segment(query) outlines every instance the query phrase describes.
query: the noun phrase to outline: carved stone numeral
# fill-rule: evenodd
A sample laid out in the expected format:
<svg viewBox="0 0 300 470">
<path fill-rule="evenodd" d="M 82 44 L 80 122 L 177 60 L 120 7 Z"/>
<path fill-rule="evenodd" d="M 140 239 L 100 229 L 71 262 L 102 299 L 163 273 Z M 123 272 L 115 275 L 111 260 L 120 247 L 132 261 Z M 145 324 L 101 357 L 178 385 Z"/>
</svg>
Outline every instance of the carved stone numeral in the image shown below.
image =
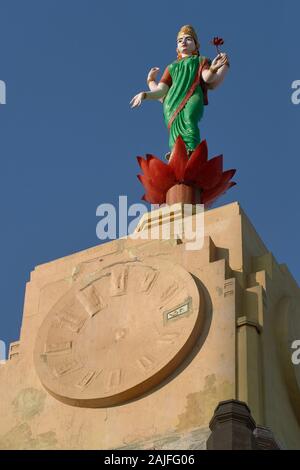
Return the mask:
<svg viewBox="0 0 300 470">
<path fill-rule="evenodd" d="M 143 372 L 147 372 L 154 367 L 155 363 L 155 359 L 152 356 L 148 355 L 144 355 L 138 359 L 137 362 L 139 367 Z"/>
<path fill-rule="evenodd" d="M 175 342 L 179 335 L 179 333 L 172 333 L 168 334 L 164 334 L 160 337 L 158 338 L 157 342 L 160 344 L 171 344 Z"/>
<path fill-rule="evenodd" d="M 99 293 L 98 293 L 93 285 L 89 285 L 83 289 L 78 292 L 76 296 L 79 301 L 86 311 L 90 317 L 92 317 L 106 307 L 105 301 Z"/>
<path fill-rule="evenodd" d="M 47 354 L 61 354 L 68 353 L 71 351 L 72 347 L 72 341 L 67 341 L 69 342 L 51 343 L 45 344 L 44 349 L 44 353 Z"/>
<path fill-rule="evenodd" d="M 76 307 L 75 302 L 65 307 L 55 316 L 55 323 L 58 327 L 62 329 L 66 328 L 73 332 L 78 333 L 81 329 L 86 321 L 87 317 L 83 317 L 82 315 L 76 315 L 75 310 Z"/>
<path fill-rule="evenodd" d="M 149 269 L 142 275 L 141 276 L 139 286 L 139 288 L 140 292 L 144 292 L 148 294 L 151 290 L 156 281 L 156 280 L 158 276 L 158 272 L 151 269 Z"/>
<path fill-rule="evenodd" d="M 121 384 L 122 374 L 122 369 L 117 369 L 109 372 L 108 379 L 106 385 L 107 392 L 108 391 L 117 387 Z"/>
<path fill-rule="evenodd" d="M 177 282 L 175 281 L 167 287 L 163 292 L 160 298 L 161 302 L 166 302 L 170 300 L 178 291 L 179 287 Z"/>
<path fill-rule="evenodd" d="M 111 271 L 110 286 L 110 292 L 111 296 L 118 296 L 123 295 L 125 294 L 127 289 L 128 273 L 128 267 L 122 266 L 118 266 L 120 267 L 116 267 Z"/>
<path fill-rule="evenodd" d="M 89 385 L 101 374 L 102 370 L 89 370 L 89 371 L 85 373 L 83 377 L 78 381 L 77 385 L 80 389 L 84 389 L 85 388 Z"/>
<path fill-rule="evenodd" d="M 63 376 L 69 374 L 78 370 L 82 368 L 83 366 L 77 362 L 71 357 L 63 361 L 60 361 L 55 364 L 53 368 L 53 372 L 55 376 Z"/>
</svg>

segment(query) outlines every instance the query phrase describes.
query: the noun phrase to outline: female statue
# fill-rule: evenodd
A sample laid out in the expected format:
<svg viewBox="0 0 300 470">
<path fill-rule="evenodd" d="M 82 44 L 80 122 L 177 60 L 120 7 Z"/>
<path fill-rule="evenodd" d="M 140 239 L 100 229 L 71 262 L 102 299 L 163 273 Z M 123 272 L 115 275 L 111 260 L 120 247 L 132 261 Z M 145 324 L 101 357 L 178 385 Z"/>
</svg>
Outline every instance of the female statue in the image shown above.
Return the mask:
<svg viewBox="0 0 300 470">
<path fill-rule="evenodd" d="M 172 152 L 176 139 L 180 135 L 183 139 L 190 154 L 200 142 L 200 135 L 198 124 L 203 115 L 204 105 L 208 104 L 207 97 L 207 90 L 216 88 L 223 80 L 229 66 L 228 56 L 224 53 L 220 53 L 212 62 L 199 54 L 200 45 L 194 27 L 185 24 L 180 30 L 177 37 L 177 50 L 178 58 L 166 68 L 160 81 L 156 84 L 156 77 L 160 69 L 156 67 L 150 69 L 147 80 L 150 91 L 138 93 L 130 102 L 132 108 L 140 106 L 143 100 L 162 100 L 165 123 L 170 131 L 169 144 L 172 159 Z"/>
</svg>

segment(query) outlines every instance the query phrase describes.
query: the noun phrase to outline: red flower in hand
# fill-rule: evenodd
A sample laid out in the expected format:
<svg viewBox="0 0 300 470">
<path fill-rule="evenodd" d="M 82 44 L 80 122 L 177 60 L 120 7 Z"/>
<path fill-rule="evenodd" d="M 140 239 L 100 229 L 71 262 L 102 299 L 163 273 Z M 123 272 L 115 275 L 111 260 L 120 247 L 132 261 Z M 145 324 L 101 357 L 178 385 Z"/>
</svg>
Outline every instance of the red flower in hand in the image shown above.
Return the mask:
<svg viewBox="0 0 300 470">
<path fill-rule="evenodd" d="M 220 53 L 219 46 L 222 46 L 224 44 L 224 40 L 222 38 L 218 37 L 214 37 L 212 41 L 210 42 L 215 46 L 216 46 L 218 54 Z"/>
</svg>

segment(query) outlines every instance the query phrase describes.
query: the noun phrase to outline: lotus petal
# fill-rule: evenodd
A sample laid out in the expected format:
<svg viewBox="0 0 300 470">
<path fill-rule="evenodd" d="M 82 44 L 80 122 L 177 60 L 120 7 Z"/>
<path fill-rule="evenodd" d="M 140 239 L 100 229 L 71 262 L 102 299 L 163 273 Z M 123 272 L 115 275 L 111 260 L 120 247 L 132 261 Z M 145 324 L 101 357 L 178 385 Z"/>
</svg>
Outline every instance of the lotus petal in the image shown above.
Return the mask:
<svg viewBox="0 0 300 470">
<path fill-rule="evenodd" d="M 196 148 L 190 157 L 186 165 L 184 176 L 184 180 L 187 182 L 196 182 L 200 171 L 202 166 L 207 162 L 208 156 L 208 149 L 206 140 L 203 140 Z"/>
<path fill-rule="evenodd" d="M 174 146 L 172 158 L 169 164 L 170 167 L 172 168 L 176 178 L 177 182 L 182 182 L 184 179 L 184 174 L 186 165 L 188 161 L 188 159 L 187 150 L 184 142 L 180 134 L 177 138 Z"/>
<path fill-rule="evenodd" d="M 216 188 L 212 190 L 210 190 L 210 194 L 203 194 L 201 200 L 202 204 L 204 204 L 206 208 L 207 207 L 211 206 L 213 203 L 229 189 L 233 186 L 235 186 L 236 183 L 230 182 L 231 183 L 227 183 L 220 191 L 220 189 L 216 190 Z"/>
<path fill-rule="evenodd" d="M 155 186 L 154 185 L 152 180 L 145 175 L 137 175 L 138 178 L 144 187 L 147 193 L 150 192 L 153 194 L 155 193 L 158 194 L 164 193 L 160 189 Z"/>
<path fill-rule="evenodd" d="M 146 154 L 147 161 L 151 160 L 152 159 L 159 159 L 159 158 L 151 154 Z"/>
<path fill-rule="evenodd" d="M 145 175 L 149 178 L 150 178 L 150 176 L 148 166 L 148 160 L 141 158 L 143 157 L 137 156 L 139 157 L 136 157 L 138 161 L 140 167 L 144 174 Z"/>
<path fill-rule="evenodd" d="M 201 197 L 201 202 L 206 205 L 210 205 L 219 197 L 236 184 L 235 182 L 228 182 L 220 184 L 211 190 L 204 191 Z"/>
<path fill-rule="evenodd" d="M 207 206 L 211 205 L 216 199 L 237 183 L 231 181 L 236 171 L 233 169 L 223 172 L 223 158 L 222 154 L 208 161 L 208 153 L 207 144 L 205 140 L 200 143 L 194 151 L 189 160 L 186 147 L 181 135 L 176 140 L 173 152 L 173 157 L 168 165 L 153 155 L 147 154 L 145 160 L 141 157 L 137 157 L 138 163 L 144 174 L 138 176 L 146 191 L 142 199 L 153 204 L 164 204 L 166 201 L 166 194 L 169 189 L 177 183 L 184 183 L 192 186 L 196 186 L 202 189 L 201 202 Z"/>
<path fill-rule="evenodd" d="M 199 187 L 204 190 L 208 190 L 213 188 L 221 181 L 223 170 L 223 157 L 224 156 L 220 155 L 208 161 L 202 166 L 200 170 L 200 175 L 199 173 L 196 182 Z"/>
<path fill-rule="evenodd" d="M 223 172 L 220 184 L 222 184 L 228 182 L 232 179 L 236 172 L 236 169 L 230 169 L 232 170 L 228 170 L 224 172 Z"/>
<path fill-rule="evenodd" d="M 165 192 L 173 186 L 176 182 L 176 178 L 172 168 L 167 164 L 158 159 L 159 158 L 154 157 L 148 161 L 148 167 L 150 176 L 153 183 L 155 187 Z"/>
<path fill-rule="evenodd" d="M 164 204 L 165 202 L 165 194 L 149 191 L 142 197 L 142 199 L 152 204 Z"/>
</svg>

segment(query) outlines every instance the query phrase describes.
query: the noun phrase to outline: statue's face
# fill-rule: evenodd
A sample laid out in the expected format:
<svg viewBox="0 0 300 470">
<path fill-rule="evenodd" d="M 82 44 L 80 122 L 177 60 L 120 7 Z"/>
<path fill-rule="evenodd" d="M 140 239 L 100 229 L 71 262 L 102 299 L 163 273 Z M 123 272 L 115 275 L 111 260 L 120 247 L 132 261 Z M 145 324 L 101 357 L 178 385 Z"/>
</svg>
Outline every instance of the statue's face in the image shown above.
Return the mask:
<svg viewBox="0 0 300 470">
<path fill-rule="evenodd" d="M 192 55 L 196 48 L 196 45 L 194 39 L 189 35 L 181 35 L 177 40 L 177 47 L 178 51 L 183 57 L 186 56 Z"/>
</svg>

